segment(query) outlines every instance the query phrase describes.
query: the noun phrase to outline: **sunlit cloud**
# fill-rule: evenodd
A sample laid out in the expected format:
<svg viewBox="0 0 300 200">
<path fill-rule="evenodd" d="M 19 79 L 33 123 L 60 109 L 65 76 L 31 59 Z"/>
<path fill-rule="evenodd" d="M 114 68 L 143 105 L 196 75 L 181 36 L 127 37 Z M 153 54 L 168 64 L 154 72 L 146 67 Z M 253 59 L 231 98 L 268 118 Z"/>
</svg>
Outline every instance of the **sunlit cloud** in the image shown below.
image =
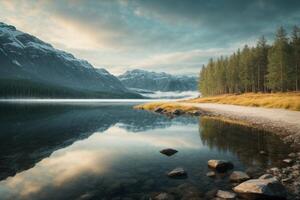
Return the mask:
<svg viewBox="0 0 300 200">
<path fill-rule="evenodd" d="M 76 57 L 87 60 L 96 67 L 103 67 L 114 73 L 118 74 L 130 69 L 140 67 L 151 70 L 158 71 L 163 67 L 164 71 L 172 73 L 198 73 L 202 65 L 208 62 L 210 56 L 229 55 L 233 48 L 242 46 L 247 43 L 255 46 L 256 39 L 262 35 L 266 35 L 268 40 L 272 40 L 274 31 L 278 26 L 283 25 L 289 30 L 294 25 L 299 25 L 300 16 L 299 12 L 300 2 L 291 0 L 266 2 L 259 0 L 247 1 L 243 2 L 238 0 L 219 1 L 212 3 L 208 1 L 189 0 L 185 1 L 177 0 L 172 1 L 148 0 L 87 1 L 73 0 L 43 0 L 39 1 L 33 0 L 1 0 L 0 5 L 0 15 L 1 21 L 11 24 L 23 31 L 34 35 L 60 49 L 73 53 Z"/>
</svg>

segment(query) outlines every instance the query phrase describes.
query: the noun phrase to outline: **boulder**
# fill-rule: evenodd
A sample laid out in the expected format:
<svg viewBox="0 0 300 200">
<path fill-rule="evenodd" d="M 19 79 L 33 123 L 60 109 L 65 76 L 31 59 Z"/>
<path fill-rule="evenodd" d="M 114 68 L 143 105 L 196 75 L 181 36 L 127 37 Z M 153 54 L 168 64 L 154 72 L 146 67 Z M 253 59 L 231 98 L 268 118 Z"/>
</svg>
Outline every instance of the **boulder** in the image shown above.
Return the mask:
<svg viewBox="0 0 300 200">
<path fill-rule="evenodd" d="M 187 177 L 187 173 L 186 172 L 183 168 L 179 167 L 172 170 L 172 171 L 167 174 L 170 178 L 185 178 Z"/>
<path fill-rule="evenodd" d="M 230 181 L 235 182 L 242 182 L 250 179 L 250 177 L 245 172 L 239 171 L 235 171 L 231 173 L 230 178 L 229 176 Z"/>
<path fill-rule="evenodd" d="M 286 195 L 286 191 L 284 187 L 280 182 L 273 178 L 268 178 L 270 179 L 252 179 L 244 182 L 233 188 L 234 191 L 244 198 L 249 199 L 273 199 L 271 200 L 280 199 L 285 199 Z"/>
<path fill-rule="evenodd" d="M 235 193 L 227 191 L 219 190 L 218 190 L 216 194 L 217 197 L 224 199 L 235 199 L 237 195 Z"/>
<path fill-rule="evenodd" d="M 162 150 L 159 152 L 165 155 L 170 156 L 171 156 L 178 152 L 177 150 L 171 148 L 167 148 Z"/>
<path fill-rule="evenodd" d="M 208 162 L 208 166 L 211 168 L 216 170 L 220 172 L 224 172 L 233 168 L 233 164 L 231 162 L 223 160 L 209 160 Z"/>
</svg>

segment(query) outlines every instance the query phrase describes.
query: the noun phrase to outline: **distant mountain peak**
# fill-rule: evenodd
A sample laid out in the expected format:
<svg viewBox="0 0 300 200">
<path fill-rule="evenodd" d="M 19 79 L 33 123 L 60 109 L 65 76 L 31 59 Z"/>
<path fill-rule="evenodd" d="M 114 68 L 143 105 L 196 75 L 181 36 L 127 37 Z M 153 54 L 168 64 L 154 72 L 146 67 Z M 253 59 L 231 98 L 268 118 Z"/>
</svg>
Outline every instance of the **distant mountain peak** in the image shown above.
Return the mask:
<svg viewBox="0 0 300 200">
<path fill-rule="evenodd" d="M 184 75 L 173 75 L 163 72 L 157 72 L 149 71 L 141 69 L 132 69 L 134 70 L 129 70 L 127 71 L 123 74 L 118 76 L 118 77 L 122 83 L 126 86 L 130 88 L 135 88 L 147 90 L 160 91 L 188 91 L 197 90 L 197 78 Z"/>
</svg>

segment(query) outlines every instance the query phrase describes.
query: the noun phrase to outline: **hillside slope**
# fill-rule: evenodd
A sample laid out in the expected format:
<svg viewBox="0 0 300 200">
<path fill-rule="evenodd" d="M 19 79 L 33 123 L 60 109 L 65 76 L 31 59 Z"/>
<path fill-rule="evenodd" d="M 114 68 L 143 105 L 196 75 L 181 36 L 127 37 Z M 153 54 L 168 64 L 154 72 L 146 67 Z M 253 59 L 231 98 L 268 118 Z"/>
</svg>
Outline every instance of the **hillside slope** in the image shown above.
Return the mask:
<svg viewBox="0 0 300 200">
<path fill-rule="evenodd" d="M 1 96 L 40 96 L 81 97 L 95 97 L 99 98 L 104 97 L 128 98 L 140 96 L 129 91 L 119 80 L 104 69 L 97 69 L 85 60 L 75 58 L 72 54 L 56 49 L 51 45 L 29 34 L 19 31 L 15 27 L 4 23 L 0 23 L 0 70 L 1 92 Z"/>
</svg>

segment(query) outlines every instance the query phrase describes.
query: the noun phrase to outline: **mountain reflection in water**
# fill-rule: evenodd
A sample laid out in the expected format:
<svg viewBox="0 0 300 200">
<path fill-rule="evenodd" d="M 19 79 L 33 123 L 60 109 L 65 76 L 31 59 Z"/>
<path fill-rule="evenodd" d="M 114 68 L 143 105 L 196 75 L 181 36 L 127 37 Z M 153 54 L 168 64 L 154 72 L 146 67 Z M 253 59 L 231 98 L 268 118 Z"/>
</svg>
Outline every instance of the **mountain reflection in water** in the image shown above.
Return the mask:
<svg viewBox="0 0 300 200">
<path fill-rule="evenodd" d="M 170 119 L 163 116 L 143 111 L 132 110 L 132 105 L 104 106 L 48 106 L 44 105 L 36 106 L 23 105 L 11 106 L 1 107 L 0 144 L 0 193 L 1 199 L 89 199 L 111 199 L 121 197 L 128 197 L 134 199 L 147 199 L 149 194 L 153 192 L 165 191 L 184 183 L 190 183 L 204 192 L 215 187 L 227 188 L 226 177 L 219 180 L 213 180 L 207 177 L 207 159 L 228 159 L 235 163 L 235 169 L 244 170 L 249 167 L 256 166 L 263 168 L 272 165 L 277 165 L 289 150 L 288 146 L 282 143 L 279 138 L 271 134 L 241 126 L 229 124 L 215 120 L 204 118 L 181 117 Z M 185 167 L 189 175 L 187 179 L 181 180 L 170 179 L 164 174 L 177 166 Z M 168 158 L 160 154 L 159 150 L 167 147 L 176 148 L 179 152 L 173 156 Z M 258 153 L 262 150 L 266 151 L 266 156 Z"/>
</svg>

